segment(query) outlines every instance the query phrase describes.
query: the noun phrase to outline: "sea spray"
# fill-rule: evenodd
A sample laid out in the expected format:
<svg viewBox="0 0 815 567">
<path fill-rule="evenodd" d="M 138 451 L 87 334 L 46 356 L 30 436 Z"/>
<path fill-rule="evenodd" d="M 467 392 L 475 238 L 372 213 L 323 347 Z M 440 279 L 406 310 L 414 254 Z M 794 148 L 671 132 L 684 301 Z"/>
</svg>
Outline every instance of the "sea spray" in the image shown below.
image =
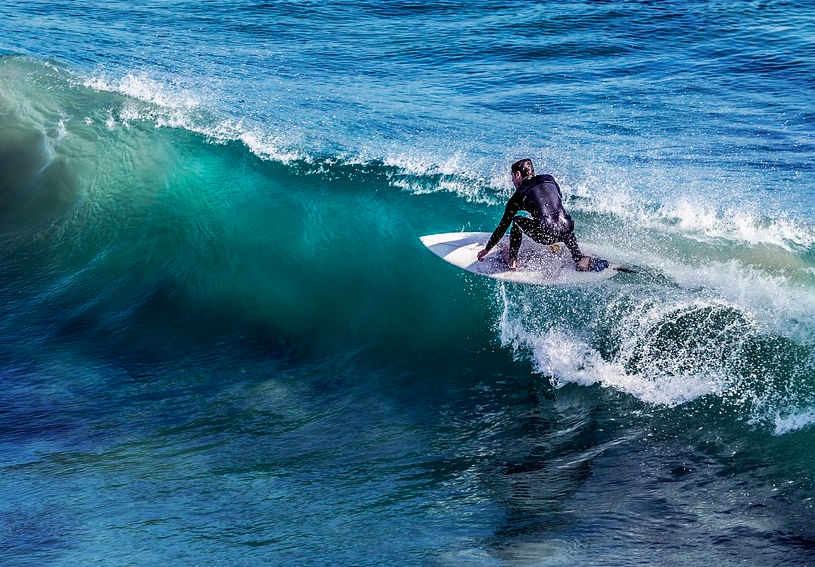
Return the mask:
<svg viewBox="0 0 815 567">
<path fill-rule="evenodd" d="M 805 415 L 815 404 L 815 396 L 811 385 L 813 350 L 810 331 L 802 331 L 798 311 L 780 311 L 778 303 L 763 310 L 755 297 L 734 295 L 731 301 L 712 288 L 664 286 L 650 282 L 609 284 L 592 294 L 568 289 L 528 290 L 509 285 L 501 285 L 496 296 L 502 308 L 499 325 L 502 343 L 522 357 L 531 357 L 535 371 L 558 387 L 572 383 L 586 386 L 594 384 L 617 389 L 650 404 L 673 407 L 711 396 L 732 407 L 736 414 L 761 427 L 772 426 L 783 415 Z M 807 424 L 806 419 L 783 418 L 785 424 Z M 775 424 L 775 432 L 784 429 Z"/>
</svg>

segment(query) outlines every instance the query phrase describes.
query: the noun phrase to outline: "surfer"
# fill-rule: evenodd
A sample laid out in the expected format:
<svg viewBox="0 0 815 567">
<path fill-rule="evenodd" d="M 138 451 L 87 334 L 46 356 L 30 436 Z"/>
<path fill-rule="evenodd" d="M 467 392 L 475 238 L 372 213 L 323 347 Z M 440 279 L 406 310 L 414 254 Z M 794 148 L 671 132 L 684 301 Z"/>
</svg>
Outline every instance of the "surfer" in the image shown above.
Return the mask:
<svg viewBox="0 0 815 567">
<path fill-rule="evenodd" d="M 518 255 L 524 233 L 540 244 L 547 245 L 563 242 L 569 249 L 578 271 L 587 271 L 594 268 L 591 257 L 583 255 L 574 234 L 574 222 L 562 205 L 562 194 L 559 186 L 551 175 L 535 175 L 533 163 L 530 159 L 523 159 L 514 163 L 511 168 L 512 179 L 516 191 L 509 200 L 502 218 L 483 250 L 478 253 L 478 260 L 483 261 L 485 257 L 504 235 L 511 224 L 510 245 L 505 260 L 511 270 L 516 269 Z M 532 217 L 516 216 L 520 210 L 528 212 Z"/>
</svg>

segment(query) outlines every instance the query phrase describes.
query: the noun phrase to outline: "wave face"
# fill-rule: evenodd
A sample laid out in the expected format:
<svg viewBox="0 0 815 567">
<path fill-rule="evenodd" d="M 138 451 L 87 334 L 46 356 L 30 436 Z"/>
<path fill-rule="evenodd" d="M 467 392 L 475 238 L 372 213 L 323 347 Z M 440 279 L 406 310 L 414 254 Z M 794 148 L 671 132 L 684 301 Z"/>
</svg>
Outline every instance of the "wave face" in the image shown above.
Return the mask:
<svg viewBox="0 0 815 567">
<path fill-rule="evenodd" d="M 395 168 L 380 164 L 333 164 L 331 159 L 283 162 L 259 158 L 243 143 L 167 124 L 166 109 L 123 96 L 76 85 L 59 69 L 12 58 L 4 60 L 5 98 L 24 102 L 4 113 L 2 161 L 22 166 L 5 170 L 2 185 L 7 199 L 3 222 L 6 277 L 38 281 L 28 299 L 51 333 L 53 308 L 72 313 L 59 326 L 80 330 L 81 338 L 116 343 L 142 322 L 148 336 L 156 332 L 155 318 L 172 317 L 172 332 L 202 333 L 201 321 L 211 321 L 213 338 L 230 328 L 258 327 L 260 333 L 297 348 L 327 342 L 333 350 L 364 347 L 373 341 L 401 351 L 413 325 L 422 320 L 459 318 L 426 291 L 431 273 L 407 259 L 416 254 L 416 221 L 424 204 L 413 203 L 410 195 L 392 186 Z M 434 198 L 449 208 L 454 200 L 443 194 Z M 8 309 L 18 310 L 17 298 Z"/>
<path fill-rule="evenodd" d="M 0 63 L 0 407 L 3 455 L 0 555 L 11 564 L 150 564 L 162 561 L 193 563 L 400 565 L 608 564 L 716 560 L 724 566 L 767 557 L 767 562 L 807 565 L 813 556 L 812 461 L 815 408 L 815 229 L 813 218 L 811 58 L 803 57 L 814 20 L 809 6 L 693 2 L 552 4 L 364 2 L 266 2 L 150 3 L 142 8 L 113 1 L 82 9 L 67 2 L 9 7 Z M 534 287 L 497 283 L 455 270 L 422 248 L 417 237 L 434 232 L 493 229 L 511 189 L 506 167 L 524 155 L 559 179 L 581 243 L 639 271 L 588 287 Z"/>
</svg>

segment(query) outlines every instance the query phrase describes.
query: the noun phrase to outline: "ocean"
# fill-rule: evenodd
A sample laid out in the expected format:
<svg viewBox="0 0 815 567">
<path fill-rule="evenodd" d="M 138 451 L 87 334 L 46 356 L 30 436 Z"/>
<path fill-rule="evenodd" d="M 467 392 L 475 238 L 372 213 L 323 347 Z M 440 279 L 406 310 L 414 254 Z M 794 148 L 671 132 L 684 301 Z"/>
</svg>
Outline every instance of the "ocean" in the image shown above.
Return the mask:
<svg viewBox="0 0 815 567">
<path fill-rule="evenodd" d="M 100 0 L 0 1 L 0 564 L 7 566 L 88 566 L 219 565 L 332 566 L 813 565 L 815 556 L 815 6 L 802 0 L 437 1 L 391 0 Z M 558 180 L 579 240 L 613 261 L 642 269 L 596 285 L 561 287 L 500 283 L 458 270 L 424 249 L 418 237 L 431 233 L 494 230 L 511 191 L 510 164 L 527 156 Z"/>
</svg>

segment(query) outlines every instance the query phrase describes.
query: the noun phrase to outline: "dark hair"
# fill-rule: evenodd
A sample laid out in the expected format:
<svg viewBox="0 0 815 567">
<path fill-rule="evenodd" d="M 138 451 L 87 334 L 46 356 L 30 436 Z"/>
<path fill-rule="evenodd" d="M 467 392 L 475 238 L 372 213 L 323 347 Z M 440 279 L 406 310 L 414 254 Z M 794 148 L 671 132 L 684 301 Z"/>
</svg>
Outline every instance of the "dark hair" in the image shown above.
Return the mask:
<svg viewBox="0 0 815 567">
<path fill-rule="evenodd" d="M 512 164 L 511 170 L 513 177 L 516 173 L 520 172 L 522 181 L 534 176 L 534 167 L 531 159 L 522 159 Z"/>
</svg>

